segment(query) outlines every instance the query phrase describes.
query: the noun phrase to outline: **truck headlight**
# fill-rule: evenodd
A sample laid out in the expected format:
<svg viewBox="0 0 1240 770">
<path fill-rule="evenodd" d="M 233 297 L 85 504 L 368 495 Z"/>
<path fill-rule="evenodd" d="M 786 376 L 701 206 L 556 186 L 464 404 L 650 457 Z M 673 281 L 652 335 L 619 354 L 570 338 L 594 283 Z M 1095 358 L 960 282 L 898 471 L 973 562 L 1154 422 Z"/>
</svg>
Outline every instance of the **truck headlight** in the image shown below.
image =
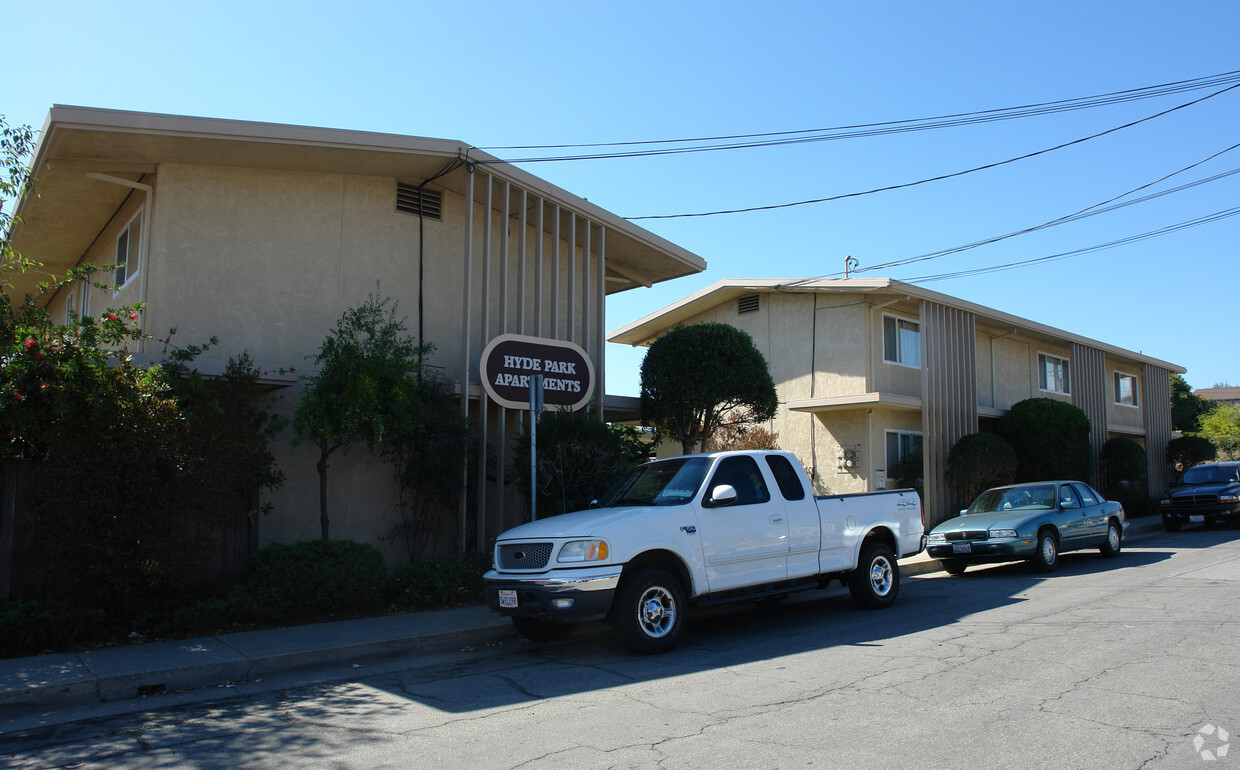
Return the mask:
<svg viewBox="0 0 1240 770">
<path fill-rule="evenodd" d="M 1219 498 L 1220 503 L 1229 504 L 1234 504 L 1240 501 L 1240 497 L 1236 494 L 1231 494 L 1229 495 L 1224 495 Z"/>
<path fill-rule="evenodd" d="M 574 562 L 597 561 L 605 560 L 608 556 L 608 548 L 606 542 L 600 539 L 593 540 L 582 540 L 568 542 L 560 549 L 557 562 Z"/>
<path fill-rule="evenodd" d="M 1017 531 L 1013 529 L 993 529 L 988 532 L 990 538 L 1014 538 L 1018 537 Z"/>
</svg>

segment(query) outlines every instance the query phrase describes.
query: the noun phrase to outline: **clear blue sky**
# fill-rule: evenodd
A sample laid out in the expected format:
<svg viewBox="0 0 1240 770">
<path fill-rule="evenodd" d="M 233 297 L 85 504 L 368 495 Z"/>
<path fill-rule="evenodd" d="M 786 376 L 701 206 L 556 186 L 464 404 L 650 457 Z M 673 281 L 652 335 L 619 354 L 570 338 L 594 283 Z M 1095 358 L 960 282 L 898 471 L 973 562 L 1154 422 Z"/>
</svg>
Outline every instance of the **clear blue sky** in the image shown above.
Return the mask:
<svg viewBox="0 0 1240 770">
<path fill-rule="evenodd" d="M 646 140 L 783 131 L 916 119 L 1085 97 L 1240 70 L 1240 3 L 1228 0 L 1190 2 L 710 2 L 322 2 L 99 3 L 46 1 L 11 4 L 5 12 L 7 76 L 0 90 L 0 115 L 39 128 L 53 103 L 454 138 L 482 147 Z M 917 187 L 768 212 L 644 222 L 645 227 L 707 259 L 706 273 L 609 298 L 608 329 L 615 329 L 722 278 L 808 278 L 836 273 L 850 254 L 865 268 L 1020 230 L 1099 204 L 1240 143 L 1239 88 L 1154 120 L 1035 158 Z M 656 157 L 530 164 L 525 168 L 622 216 L 681 213 L 777 204 L 896 185 L 994 163 L 1095 134 L 1208 95 L 1222 87 L 1058 114 L 919 132 L 777 147 Z M 1022 268 L 923 284 L 928 288 L 1179 364 L 1194 387 L 1240 382 L 1238 216 L 1127 245 Z M 1239 174 L 1127 208 L 923 263 L 861 274 L 902 280 L 1038 258 L 1112 242 L 1240 206 Z M 635 396 L 642 352 L 609 344 L 607 392 Z M 1239 148 L 1138 194 L 1146 194 L 1240 168 Z"/>
</svg>

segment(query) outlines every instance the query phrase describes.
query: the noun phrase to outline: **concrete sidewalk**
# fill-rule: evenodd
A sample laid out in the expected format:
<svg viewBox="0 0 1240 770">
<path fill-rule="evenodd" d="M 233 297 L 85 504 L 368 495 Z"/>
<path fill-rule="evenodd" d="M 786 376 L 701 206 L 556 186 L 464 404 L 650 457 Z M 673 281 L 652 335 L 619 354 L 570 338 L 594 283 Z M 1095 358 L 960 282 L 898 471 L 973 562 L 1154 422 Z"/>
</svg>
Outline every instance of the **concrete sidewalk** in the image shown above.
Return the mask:
<svg viewBox="0 0 1240 770">
<path fill-rule="evenodd" d="M 516 642 L 518 638 L 510 622 L 482 606 L 224 634 L 183 640 L 151 642 L 79 652 L 0 660 L 0 716 L 18 716 L 37 709 L 55 709 L 226 686 L 299 671 L 323 670 L 322 682 L 348 678 L 351 668 L 372 668 L 378 662 L 408 662 L 410 658 Z M 940 571 L 939 563 L 923 554 L 900 562 L 902 577 Z M 1158 516 L 1131 521 L 1126 541 L 1162 529 Z"/>
</svg>

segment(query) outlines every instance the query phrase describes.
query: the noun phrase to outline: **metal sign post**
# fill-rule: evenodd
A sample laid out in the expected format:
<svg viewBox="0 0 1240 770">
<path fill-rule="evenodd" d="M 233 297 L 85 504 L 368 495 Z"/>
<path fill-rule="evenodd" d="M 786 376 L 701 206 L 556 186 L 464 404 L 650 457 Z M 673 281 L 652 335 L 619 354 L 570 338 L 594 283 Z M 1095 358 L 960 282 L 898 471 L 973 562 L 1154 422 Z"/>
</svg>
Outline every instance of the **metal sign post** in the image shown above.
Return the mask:
<svg viewBox="0 0 1240 770">
<path fill-rule="evenodd" d="M 536 440 L 538 419 L 543 407 L 543 392 L 544 378 L 542 374 L 529 376 L 529 391 L 530 427 L 529 431 L 530 441 L 530 465 L 531 493 L 530 504 L 532 520 L 537 520 L 537 457 Z"/>
</svg>

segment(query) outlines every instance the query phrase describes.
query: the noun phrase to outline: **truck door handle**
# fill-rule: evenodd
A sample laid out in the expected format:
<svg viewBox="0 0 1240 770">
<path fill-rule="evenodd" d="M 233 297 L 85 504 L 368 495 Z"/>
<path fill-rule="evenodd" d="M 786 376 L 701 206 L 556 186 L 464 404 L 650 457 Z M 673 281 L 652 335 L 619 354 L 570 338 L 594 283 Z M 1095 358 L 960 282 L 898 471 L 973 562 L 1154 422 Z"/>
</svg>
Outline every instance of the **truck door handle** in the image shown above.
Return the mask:
<svg viewBox="0 0 1240 770">
<path fill-rule="evenodd" d="M 770 516 L 770 523 L 776 525 L 784 523 L 784 518 L 781 516 Z"/>
</svg>

